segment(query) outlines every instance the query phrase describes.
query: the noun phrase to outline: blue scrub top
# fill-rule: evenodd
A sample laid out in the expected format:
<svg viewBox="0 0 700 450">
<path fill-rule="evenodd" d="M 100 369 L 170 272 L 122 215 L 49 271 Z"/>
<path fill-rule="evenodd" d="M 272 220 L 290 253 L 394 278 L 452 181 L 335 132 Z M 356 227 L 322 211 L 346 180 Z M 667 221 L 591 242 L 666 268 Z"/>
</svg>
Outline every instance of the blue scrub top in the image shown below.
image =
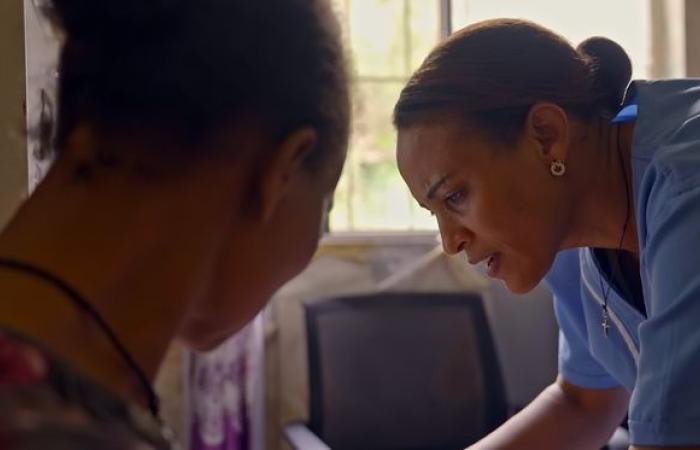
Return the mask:
<svg viewBox="0 0 700 450">
<path fill-rule="evenodd" d="M 635 217 L 639 239 L 641 280 L 648 318 L 624 301 L 615 288 L 608 288 L 604 275 L 599 272 L 589 247 L 560 252 L 546 280 L 554 295 L 556 316 L 560 327 L 559 346 L 559 370 L 562 377 L 571 383 L 586 388 L 606 388 L 622 385 L 632 394 L 629 410 L 629 423 L 632 443 L 637 445 L 662 446 L 700 445 L 700 80 L 683 79 L 632 83 L 628 97 L 633 99 L 639 109 L 624 108 L 619 120 L 636 120 L 632 146 L 632 171 Z M 602 327 L 602 308 L 601 275 L 604 289 L 609 290 L 608 302 L 611 328 L 606 338 Z"/>
</svg>

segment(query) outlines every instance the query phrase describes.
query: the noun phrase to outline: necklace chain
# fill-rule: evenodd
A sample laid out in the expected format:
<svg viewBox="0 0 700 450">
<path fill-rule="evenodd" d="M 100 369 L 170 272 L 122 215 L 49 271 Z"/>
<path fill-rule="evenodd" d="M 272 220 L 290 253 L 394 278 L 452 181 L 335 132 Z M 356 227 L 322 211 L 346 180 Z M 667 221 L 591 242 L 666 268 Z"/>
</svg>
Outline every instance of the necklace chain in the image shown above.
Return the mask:
<svg viewBox="0 0 700 450">
<path fill-rule="evenodd" d="M 150 412 L 156 419 L 159 415 L 159 402 L 158 397 L 144 372 L 117 336 L 113 329 L 85 297 L 80 294 L 75 288 L 57 276 L 46 270 L 30 263 L 8 258 L 0 258 L 0 265 L 14 270 L 30 274 L 46 281 L 58 288 L 61 292 L 90 317 L 108 339 L 114 348 L 137 378 L 145 391 Z"/>
<path fill-rule="evenodd" d="M 617 144 L 618 155 L 623 175 L 625 189 L 626 209 L 625 218 L 618 246 L 616 250 L 615 263 L 611 269 L 609 278 L 606 274 L 607 286 L 604 286 L 602 274 L 599 271 L 599 280 L 602 296 L 603 294 L 602 317 L 601 325 L 605 336 L 608 338 L 610 326 L 610 318 L 608 308 L 608 298 L 613 281 L 621 270 L 620 256 L 622 252 L 622 248 L 629 222 L 630 216 L 630 196 L 627 172 L 625 167 L 624 160 L 622 153 L 621 136 L 620 128 L 618 125 L 616 138 Z"/>
</svg>

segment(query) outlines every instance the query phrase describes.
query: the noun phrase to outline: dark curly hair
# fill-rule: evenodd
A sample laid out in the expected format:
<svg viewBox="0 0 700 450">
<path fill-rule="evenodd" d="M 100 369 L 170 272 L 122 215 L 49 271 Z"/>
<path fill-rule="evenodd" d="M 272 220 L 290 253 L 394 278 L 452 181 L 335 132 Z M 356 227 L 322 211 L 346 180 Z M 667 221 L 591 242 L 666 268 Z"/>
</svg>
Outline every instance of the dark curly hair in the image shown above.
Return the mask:
<svg viewBox="0 0 700 450">
<path fill-rule="evenodd" d="M 312 126 L 319 134 L 318 145 L 309 158 L 309 164 L 319 164 L 329 153 L 346 152 L 350 112 L 345 59 L 340 41 L 337 22 L 326 0 L 45 0 L 41 7 L 62 30 L 65 37 L 59 60 L 58 111 L 54 146 L 59 153 L 77 124 L 85 121 L 105 133 L 143 133 L 174 138 L 190 149 L 212 132 L 240 119 L 253 117 L 263 119 L 279 137 L 301 126 Z"/>
</svg>

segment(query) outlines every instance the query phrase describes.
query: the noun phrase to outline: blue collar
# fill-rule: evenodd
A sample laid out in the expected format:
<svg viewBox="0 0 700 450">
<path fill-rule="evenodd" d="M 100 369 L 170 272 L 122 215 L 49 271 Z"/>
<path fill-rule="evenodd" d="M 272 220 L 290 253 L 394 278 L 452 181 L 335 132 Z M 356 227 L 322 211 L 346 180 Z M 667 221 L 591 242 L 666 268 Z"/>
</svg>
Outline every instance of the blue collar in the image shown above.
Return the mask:
<svg viewBox="0 0 700 450">
<path fill-rule="evenodd" d="M 611 123 L 622 123 L 631 122 L 637 119 L 638 113 L 637 93 L 635 89 L 625 100 L 622 107 L 618 112 L 616 116 L 611 120 Z M 631 91 L 633 86 L 631 86 Z M 628 90 L 628 94 L 630 93 Z"/>
</svg>

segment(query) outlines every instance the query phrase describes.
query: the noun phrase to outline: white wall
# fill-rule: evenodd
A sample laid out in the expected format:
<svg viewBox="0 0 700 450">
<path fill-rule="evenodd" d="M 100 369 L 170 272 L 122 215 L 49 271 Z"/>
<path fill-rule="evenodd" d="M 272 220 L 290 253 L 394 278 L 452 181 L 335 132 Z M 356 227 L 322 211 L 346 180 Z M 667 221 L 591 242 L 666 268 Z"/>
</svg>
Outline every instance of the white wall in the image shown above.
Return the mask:
<svg viewBox="0 0 700 450">
<path fill-rule="evenodd" d="M 25 85 L 25 62 L 23 24 L 22 3 L 18 1 L 1 1 L 0 6 L 0 80 L 0 226 L 4 225 L 11 216 L 27 191 L 27 168 L 24 117 Z"/>
<path fill-rule="evenodd" d="M 685 0 L 685 27 L 686 49 L 686 54 L 687 76 L 696 77 L 700 77 L 700 1 L 694 0 Z"/>
</svg>

